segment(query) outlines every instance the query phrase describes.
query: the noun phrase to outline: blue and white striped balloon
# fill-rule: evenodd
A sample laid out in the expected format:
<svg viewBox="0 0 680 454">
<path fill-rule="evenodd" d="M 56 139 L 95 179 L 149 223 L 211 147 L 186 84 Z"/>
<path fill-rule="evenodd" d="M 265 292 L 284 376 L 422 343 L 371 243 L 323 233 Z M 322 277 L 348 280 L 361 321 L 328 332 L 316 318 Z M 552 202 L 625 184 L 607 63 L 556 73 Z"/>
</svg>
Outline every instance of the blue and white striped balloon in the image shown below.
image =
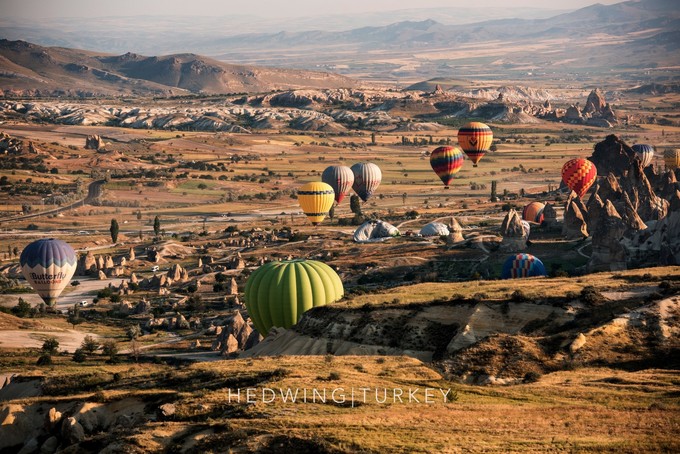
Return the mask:
<svg viewBox="0 0 680 454">
<path fill-rule="evenodd" d="M 649 166 L 652 162 L 654 154 L 654 148 L 652 145 L 644 144 L 636 144 L 631 147 L 640 160 L 642 164 L 643 168 Z"/>
</svg>

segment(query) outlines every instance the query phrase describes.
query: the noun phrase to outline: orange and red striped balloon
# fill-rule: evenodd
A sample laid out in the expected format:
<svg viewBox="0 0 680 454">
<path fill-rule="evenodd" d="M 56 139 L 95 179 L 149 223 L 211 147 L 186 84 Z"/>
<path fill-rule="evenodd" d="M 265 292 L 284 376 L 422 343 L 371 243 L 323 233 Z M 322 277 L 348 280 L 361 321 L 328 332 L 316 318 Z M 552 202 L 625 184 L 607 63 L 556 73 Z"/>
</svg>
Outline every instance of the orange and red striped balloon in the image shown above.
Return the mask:
<svg viewBox="0 0 680 454">
<path fill-rule="evenodd" d="M 446 189 L 448 189 L 455 173 L 459 171 L 463 164 L 464 158 L 462 151 L 458 147 L 452 146 L 443 146 L 435 149 L 430 156 L 430 162 L 434 171 L 440 178 L 444 184 Z"/>
<path fill-rule="evenodd" d="M 479 122 L 470 122 L 459 129 L 458 134 L 458 141 L 461 148 L 472 162 L 475 168 L 478 162 L 490 148 L 493 140 L 493 134 L 491 130 L 486 124 Z"/>
<path fill-rule="evenodd" d="M 582 158 L 573 159 L 564 164 L 562 171 L 562 179 L 567 186 L 576 193 L 579 197 L 583 197 L 595 181 L 597 176 L 597 170 L 595 165 L 589 160 Z"/>
</svg>

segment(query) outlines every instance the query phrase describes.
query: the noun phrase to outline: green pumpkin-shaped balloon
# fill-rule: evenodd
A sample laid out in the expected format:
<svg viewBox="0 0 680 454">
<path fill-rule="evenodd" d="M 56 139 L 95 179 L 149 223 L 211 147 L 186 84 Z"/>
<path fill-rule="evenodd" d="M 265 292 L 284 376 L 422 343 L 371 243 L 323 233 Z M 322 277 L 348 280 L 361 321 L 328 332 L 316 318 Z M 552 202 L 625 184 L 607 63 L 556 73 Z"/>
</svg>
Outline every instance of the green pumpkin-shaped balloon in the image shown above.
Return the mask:
<svg viewBox="0 0 680 454">
<path fill-rule="evenodd" d="M 290 261 L 270 262 L 260 267 L 251 274 L 246 283 L 245 292 L 245 303 L 254 325 L 264 337 L 272 326 L 289 328 L 297 323 L 304 312 L 314 307 L 323 306 L 338 300 L 343 297 L 344 289 L 341 281 L 337 273 L 324 263 L 312 260 L 294 260 Z"/>
</svg>

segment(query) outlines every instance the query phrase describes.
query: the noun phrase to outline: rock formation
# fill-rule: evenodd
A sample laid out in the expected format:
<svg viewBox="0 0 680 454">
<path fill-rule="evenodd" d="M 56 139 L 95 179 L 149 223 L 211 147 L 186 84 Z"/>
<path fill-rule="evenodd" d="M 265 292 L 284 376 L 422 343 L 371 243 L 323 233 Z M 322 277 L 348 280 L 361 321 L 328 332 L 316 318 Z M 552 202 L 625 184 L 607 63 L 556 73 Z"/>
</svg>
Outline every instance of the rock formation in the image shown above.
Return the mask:
<svg viewBox="0 0 680 454">
<path fill-rule="evenodd" d="M 98 135 L 89 135 L 86 137 L 85 148 L 86 149 L 88 149 L 99 150 L 105 147 L 105 143 L 102 138 Z"/>
<path fill-rule="evenodd" d="M 617 177 L 623 176 L 630 169 L 631 165 L 635 159 L 635 154 L 631 147 L 626 144 L 615 135 L 607 135 L 605 140 L 596 144 L 592 156 L 587 158 L 595 164 L 599 176 L 606 176 L 610 173 Z"/>
<path fill-rule="evenodd" d="M 621 241 L 626 230 L 626 225 L 614 206 L 611 201 L 607 200 L 597 216 L 598 221 L 591 227 L 592 243 L 593 252 L 587 266 L 589 272 L 604 271 L 615 271 L 627 268 L 627 255 L 626 250 Z"/>
<path fill-rule="evenodd" d="M 504 219 L 501 225 L 501 235 L 503 239 L 501 244 L 501 248 L 508 251 L 519 251 L 526 248 L 526 242 L 528 238 L 528 233 L 524 225 L 518 212 L 511 208 L 510 210 Z"/>
<path fill-rule="evenodd" d="M 212 346 L 212 350 L 218 350 L 223 354 L 230 354 L 240 350 L 244 350 L 254 330 L 245 321 L 237 309 L 231 318 L 226 321 L 219 334 Z"/>
<path fill-rule="evenodd" d="M 544 228 L 552 230 L 558 226 L 557 213 L 555 209 L 553 204 L 548 202 L 545 205 L 543 213 L 544 217 L 543 226 Z"/>
<path fill-rule="evenodd" d="M 588 227 L 582 212 L 577 203 L 576 200 L 570 199 L 567 203 L 565 210 L 562 234 L 568 239 L 582 239 L 589 236 Z"/>
<path fill-rule="evenodd" d="M 447 244 L 452 245 L 464 241 L 463 230 L 461 226 L 456 219 L 452 215 L 451 219 L 451 223 L 449 231 L 450 232 L 447 238 Z"/>
</svg>

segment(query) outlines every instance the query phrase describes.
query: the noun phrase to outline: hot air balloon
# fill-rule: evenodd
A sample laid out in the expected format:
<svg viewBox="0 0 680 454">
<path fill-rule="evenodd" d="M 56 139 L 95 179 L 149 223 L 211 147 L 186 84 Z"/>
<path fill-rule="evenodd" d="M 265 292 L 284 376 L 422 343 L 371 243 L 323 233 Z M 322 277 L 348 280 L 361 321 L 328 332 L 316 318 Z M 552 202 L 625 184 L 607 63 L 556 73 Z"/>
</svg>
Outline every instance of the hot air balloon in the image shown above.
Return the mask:
<svg viewBox="0 0 680 454">
<path fill-rule="evenodd" d="M 298 322 L 304 312 L 314 307 L 323 306 L 336 301 L 343 297 L 344 291 L 343 285 L 337 273 L 324 263 L 312 260 L 291 260 L 293 261 L 270 262 L 260 267 L 249 276 L 245 288 L 245 303 L 249 314 L 256 328 L 262 335 L 266 335 L 272 326 L 289 328 Z"/>
<path fill-rule="evenodd" d="M 542 223 L 544 219 L 543 211 L 545 207 L 544 203 L 538 202 L 532 202 L 524 207 L 522 214 L 522 219 L 526 221 L 538 223 Z"/>
<path fill-rule="evenodd" d="M 493 134 L 491 130 L 486 124 L 479 122 L 470 122 L 458 130 L 458 141 L 459 145 L 472 162 L 474 167 L 477 167 L 477 163 L 484 155 L 491 145 L 493 140 Z"/>
<path fill-rule="evenodd" d="M 666 170 L 674 170 L 680 167 L 680 149 L 666 149 L 664 152 L 664 161 Z"/>
<path fill-rule="evenodd" d="M 354 175 L 354 182 L 352 188 L 365 203 L 370 198 L 380 184 L 382 177 L 381 169 L 376 165 L 372 163 L 357 163 L 352 166 L 351 169 Z"/>
<path fill-rule="evenodd" d="M 325 183 L 321 182 L 311 182 L 303 185 L 298 191 L 298 201 L 303 211 L 313 225 L 318 225 L 328 215 L 329 211 L 333 204 L 335 195 L 332 187 Z"/>
<path fill-rule="evenodd" d="M 335 201 L 339 204 L 349 192 L 354 182 L 354 175 L 351 169 L 346 166 L 329 166 L 322 172 L 322 181 L 331 186 L 335 193 Z"/>
<path fill-rule="evenodd" d="M 652 162 L 654 154 L 654 147 L 650 145 L 646 144 L 636 144 L 631 147 L 640 160 L 642 164 L 643 168 L 649 166 Z"/>
<path fill-rule="evenodd" d="M 576 192 L 579 197 L 583 197 L 596 179 L 597 175 L 597 170 L 595 166 L 591 161 L 581 158 L 573 159 L 564 164 L 562 170 L 562 179 L 567 186 L 572 190 Z"/>
<path fill-rule="evenodd" d="M 434 171 L 440 178 L 444 184 L 446 189 L 448 189 L 455 173 L 459 171 L 463 164 L 464 158 L 462 151 L 458 147 L 450 146 L 443 146 L 435 149 L 430 156 L 430 163 Z"/>
<path fill-rule="evenodd" d="M 546 276 L 547 274 L 544 266 L 541 260 L 530 254 L 520 253 L 519 254 L 513 255 L 507 258 L 503 266 L 501 278 L 505 279 L 512 278 L 518 278 L 540 276 Z"/>
<path fill-rule="evenodd" d="M 22 252 L 20 258 L 20 263 L 24 277 L 41 297 L 45 303 L 51 306 L 56 306 L 57 300 L 62 291 L 68 284 L 76 271 L 77 263 L 77 258 L 72 246 L 58 239 L 49 238 L 38 240 L 29 244 Z"/>
</svg>

